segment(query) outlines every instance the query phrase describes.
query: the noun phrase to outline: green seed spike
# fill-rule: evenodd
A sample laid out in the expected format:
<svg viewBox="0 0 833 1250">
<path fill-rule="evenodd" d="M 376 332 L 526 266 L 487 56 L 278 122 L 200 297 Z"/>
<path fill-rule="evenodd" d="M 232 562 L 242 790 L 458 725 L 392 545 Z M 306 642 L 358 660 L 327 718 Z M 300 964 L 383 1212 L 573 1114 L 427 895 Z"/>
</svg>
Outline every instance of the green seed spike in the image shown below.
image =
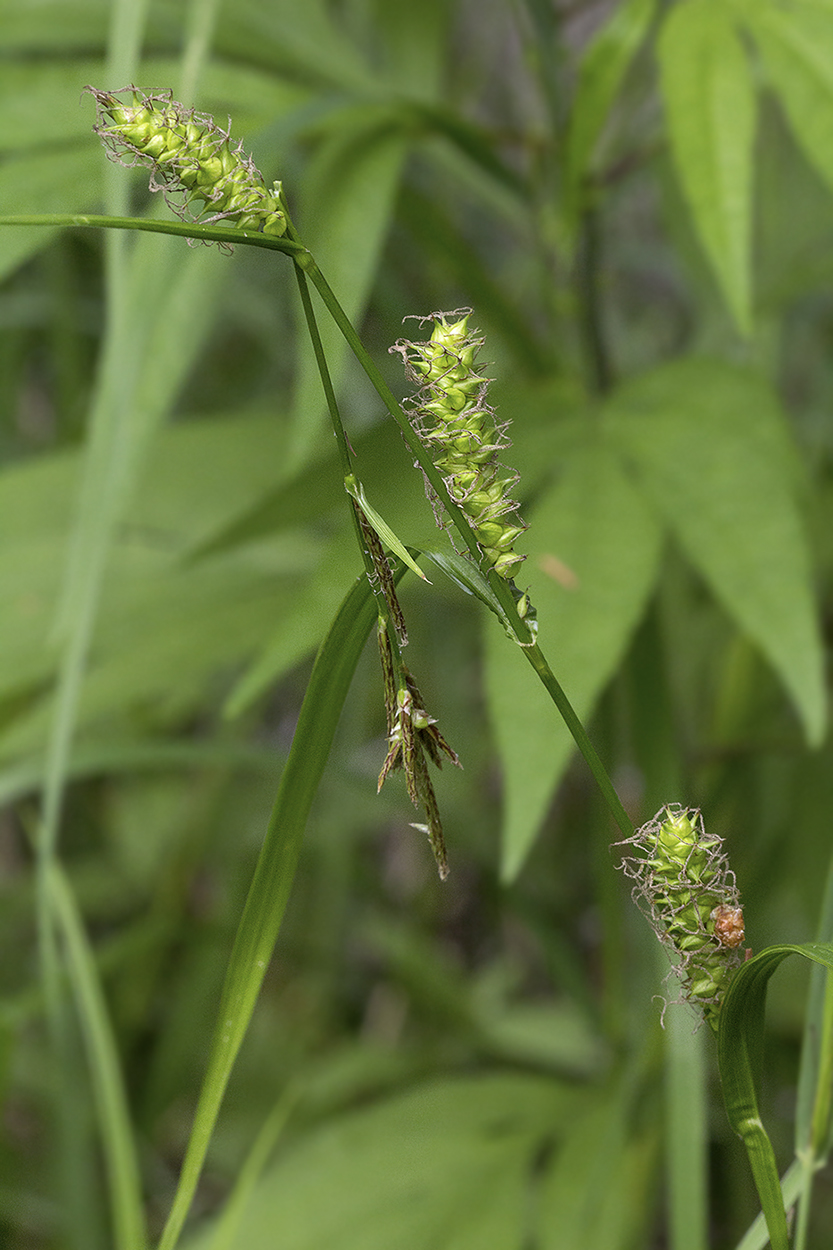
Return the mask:
<svg viewBox="0 0 833 1250">
<path fill-rule="evenodd" d="M 739 905 L 737 888 L 720 837 L 707 837 L 700 811 L 672 804 L 666 807 L 621 845 L 633 847 L 633 853 L 625 856 L 619 866 L 634 883 L 633 895 L 675 963 L 675 970 L 683 984 L 683 998 L 699 1007 L 715 1031 L 722 1000 L 731 979 L 744 957 L 740 949 L 744 939 L 743 914 Z"/>
<path fill-rule="evenodd" d="M 196 221 L 209 209 L 208 223 L 224 220 L 237 227 L 282 237 L 288 224 L 281 202 L 281 185 L 276 181 L 269 190 L 251 157 L 242 152 L 242 143 L 232 147 L 229 132 L 218 127 L 210 116 L 187 108 L 173 99 L 171 92 L 149 96 L 131 86 L 110 93 L 86 86 L 96 100 L 97 120 L 94 128 L 112 159 L 123 165 L 143 164 L 151 169 L 150 190 L 162 190 L 171 209 L 184 219 Z"/>
<path fill-rule="evenodd" d="M 391 350 L 402 355 L 409 378 L 421 387 L 409 411 L 415 429 L 442 475 L 451 499 L 459 505 L 471 523 L 484 557 L 500 576 L 511 583 L 524 557 L 513 550 L 515 541 L 527 527 L 518 514 L 516 502 L 509 495 L 519 476 L 500 465 L 497 453 L 510 444 L 505 432 L 509 422 L 497 425 L 493 409 L 485 402 L 489 382 L 475 360 L 484 340 L 469 328 L 470 309 L 419 318 L 420 322 L 434 321 L 429 341 L 416 343 L 401 339 Z M 439 502 L 427 488 L 440 524 L 448 524 L 440 518 Z"/>
</svg>

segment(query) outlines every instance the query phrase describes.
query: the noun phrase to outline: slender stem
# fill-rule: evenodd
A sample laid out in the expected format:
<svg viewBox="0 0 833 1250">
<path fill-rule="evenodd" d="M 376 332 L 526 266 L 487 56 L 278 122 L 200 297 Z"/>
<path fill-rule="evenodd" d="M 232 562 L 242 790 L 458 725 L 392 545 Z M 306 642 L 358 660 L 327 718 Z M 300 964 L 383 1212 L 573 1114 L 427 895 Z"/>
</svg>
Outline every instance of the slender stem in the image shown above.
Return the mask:
<svg viewBox="0 0 833 1250">
<path fill-rule="evenodd" d="M 528 625 L 519 617 L 511 590 L 507 582 L 496 573 L 490 563 L 483 556 L 474 531 L 464 512 L 450 497 L 445 483 L 408 419 L 360 339 L 311 255 L 296 257 L 296 263 L 304 268 L 363 369 L 398 426 L 408 446 L 477 565 L 504 609 L 519 642 L 527 647 L 533 640 Z"/>
<path fill-rule="evenodd" d="M 334 389 L 310 296 L 306 275 L 302 266 L 296 263 L 294 268 L 303 309 L 339 452 L 345 483 L 356 476 L 350 460 L 350 452 Z M 354 529 L 370 587 L 377 601 L 380 617 L 389 618 L 390 613 L 363 534 L 356 502 L 348 492 L 347 497 Z M 398 655 L 398 645 L 394 651 Z"/>
<path fill-rule="evenodd" d="M 294 267 L 303 309 L 339 451 L 346 487 L 348 480 L 357 481 L 350 457 L 350 451 L 318 327 L 303 266 L 297 263 Z M 394 620 L 394 611 L 401 612 L 396 603 L 389 603 L 382 580 L 375 566 L 363 528 L 364 517 L 356 499 L 348 492 L 351 518 L 364 565 L 368 583 L 376 601 L 379 627 L 384 629 L 389 641 L 395 681 L 397 688 L 405 685 L 400 640 Z M 390 594 L 394 593 L 391 585 Z"/>
<path fill-rule="evenodd" d="M 553 700 L 598 785 L 603 798 L 615 822 L 626 838 L 632 835 L 633 826 L 585 729 L 526 624 L 518 614 L 515 600 L 505 579 L 499 577 L 483 558 L 475 534 L 462 510 L 450 499 L 445 483 L 349 320 L 310 253 L 295 258 L 295 264 L 306 272 L 380 397 L 397 423 L 408 445 L 483 574 L 487 578 L 531 664 Z M 288 234 L 298 239 L 290 223 Z"/>
<path fill-rule="evenodd" d="M 613 786 L 609 776 L 584 727 L 560 684 L 555 677 L 539 646 L 524 647 L 524 653 L 550 695 L 588 766 L 598 786 L 602 796 L 615 822 L 625 837 L 631 836 L 635 830 Z"/>
<path fill-rule="evenodd" d="M 294 270 L 307 326 L 324 392 L 339 452 L 344 479 L 353 474 L 353 468 L 350 458 L 350 452 L 334 389 L 309 292 L 304 266 L 296 261 Z"/>
<path fill-rule="evenodd" d="M 259 231 L 220 227 L 189 222 L 175 222 L 143 218 L 81 214 L 0 215 L 0 225 L 23 226 L 45 226 L 120 229 L 126 229 L 173 235 L 207 241 L 215 241 L 229 245 L 246 244 L 277 251 L 293 256 L 305 253 L 307 249 L 301 244 L 288 238 L 267 235 Z"/>
</svg>

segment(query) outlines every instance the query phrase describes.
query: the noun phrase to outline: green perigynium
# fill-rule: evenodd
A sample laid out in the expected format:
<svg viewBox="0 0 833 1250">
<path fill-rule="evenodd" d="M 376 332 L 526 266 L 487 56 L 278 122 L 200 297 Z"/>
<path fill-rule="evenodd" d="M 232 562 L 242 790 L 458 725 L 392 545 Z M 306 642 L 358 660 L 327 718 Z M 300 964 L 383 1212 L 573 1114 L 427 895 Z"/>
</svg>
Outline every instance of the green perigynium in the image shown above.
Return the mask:
<svg viewBox="0 0 833 1250">
<path fill-rule="evenodd" d="M 408 411 L 414 427 L 444 479 L 449 495 L 469 519 L 483 554 L 495 571 L 510 583 L 525 557 L 513 550 L 516 541 L 527 527 L 517 512 L 518 505 L 509 495 L 519 476 L 505 469 L 498 460 L 498 452 L 510 445 L 505 433 L 508 423 L 497 424 L 493 410 L 485 400 L 489 382 L 475 360 L 484 340 L 468 327 L 471 310 L 459 310 L 455 313 L 437 313 L 421 320 L 435 323 L 428 342 L 399 341 L 391 350 L 401 353 L 409 378 L 421 387 Z M 438 502 L 429 487 L 429 493 L 439 518 Z"/>
<path fill-rule="evenodd" d="M 206 222 L 227 221 L 235 226 L 282 237 L 288 226 L 282 205 L 280 182 L 267 189 L 262 175 L 240 144 L 232 147 L 229 131 L 221 130 L 210 116 L 196 112 L 173 100 L 172 93 L 146 95 L 132 86 L 111 93 L 87 87 L 96 100 L 97 121 L 94 127 L 112 158 L 124 165 L 144 164 L 151 169 L 150 189 L 162 190 L 169 205 L 181 217 L 195 220 L 210 209 Z"/>
<path fill-rule="evenodd" d="M 716 1027 L 722 999 L 731 978 L 744 957 L 741 948 L 744 938 L 743 918 L 735 880 L 719 837 L 707 837 L 700 811 L 670 804 L 622 844 L 634 850 L 623 858 L 621 868 L 634 882 L 634 899 L 648 917 L 660 941 L 666 946 L 683 983 L 683 998 L 700 1008 L 712 1027 Z"/>
</svg>

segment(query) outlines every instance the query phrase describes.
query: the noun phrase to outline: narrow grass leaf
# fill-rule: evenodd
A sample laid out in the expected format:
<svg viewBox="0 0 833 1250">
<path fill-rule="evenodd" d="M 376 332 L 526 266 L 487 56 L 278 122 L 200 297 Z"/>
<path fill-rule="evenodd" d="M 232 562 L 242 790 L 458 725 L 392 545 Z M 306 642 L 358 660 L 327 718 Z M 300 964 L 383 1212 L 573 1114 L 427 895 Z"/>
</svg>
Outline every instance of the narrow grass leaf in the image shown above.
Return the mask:
<svg viewBox="0 0 833 1250">
<path fill-rule="evenodd" d="M 116 1250 L 144 1250 L 146 1241 L 140 1172 L 133 1137 L 128 1104 L 115 1041 L 95 963 L 72 890 L 60 866 L 54 863 L 49 869 L 49 888 L 65 947 L 69 975 L 85 1041 L 92 1083 L 102 1135 L 105 1164 L 108 1174 L 113 1216 L 113 1243 Z"/>
<path fill-rule="evenodd" d="M 609 114 L 629 66 L 645 40 L 656 10 L 656 0 L 625 0 L 616 6 L 608 19 L 595 34 L 583 53 L 579 68 L 578 82 L 573 102 L 566 144 L 565 213 L 569 235 L 573 233 L 581 210 L 583 182 L 592 171 L 595 152 Z"/>
<path fill-rule="evenodd" d="M 723 0 L 692 0 L 673 8 L 664 23 L 658 45 L 662 86 L 673 159 L 700 237 L 740 331 L 747 335 L 751 328 L 751 209 L 754 139 L 756 115 L 755 92 L 747 56 Z"/>
<path fill-rule="evenodd" d="M 500 621 L 508 635 L 513 641 L 517 639 L 506 614 L 487 581 L 470 559 L 455 551 L 423 548 L 421 554 L 439 569 L 465 593 L 476 597 L 489 608 Z"/>
<path fill-rule="evenodd" d="M 734 1250 L 763 1250 L 771 1244 L 765 1216 L 762 1211 L 752 1223 Z M 794 1160 L 781 1180 L 782 1197 L 785 1210 L 790 1210 L 799 1198 L 802 1184 L 803 1168 L 799 1160 Z"/>
<path fill-rule="evenodd" d="M 608 426 L 639 475 L 650 498 L 688 556 L 737 625 L 757 645 L 777 673 L 799 712 L 808 742 L 818 746 L 824 734 L 827 713 L 822 650 L 808 543 L 796 500 L 800 472 L 795 448 L 775 394 L 760 376 L 717 361 L 685 359 L 654 370 L 626 385 L 611 401 L 607 413 Z"/>
<path fill-rule="evenodd" d="M 353 477 L 345 481 L 345 490 L 356 500 L 370 525 L 379 537 L 404 564 L 422 580 L 431 583 L 413 559 L 402 542 L 380 514 L 370 504 L 362 484 Z"/>
<path fill-rule="evenodd" d="M 230 1075 L 244 1038 L 275 943 L 294 878 L 307 819 L 326 761 L 341 711 L 358 660 L 376 616 L 375 599 L 363 574 L 347 595 L 320 650 L 315 663 L 231 955 L 205 1077 L 175 1199 L 158 1250 L 173 1250 L 192 1201 Z"/>
<path fill-rule="evenodd" d="M 821 1150 L 826 1154 L 833 1146 L 833 1141 L 826 1141 L 813 1126 L 819 1115 L 819 1101 L 829 1098 L 831 1087 L 831 1076 L 828 1070 L 823 1080 L 819 1080 L 820 1073 L 830 1061 L 831 1031 L 825 1028 L 825 1018 L 830 1009 L 831 975 L 820 966 L 812 969 L 802 1045 L 796 1108 L 796 1126 L 795 1143 L 797 1152 L 811 1148 L 817 1153 Z M 818 943 L 833 943 L 833 859 L 829 866 L 817 936 Z"/>
<path fill-rule="evenodd" d="M 804 945 L 781 944 L 769 947 L 741 966 L 730 984 L 720 1013 L 718 1035 L 718 1059 L 724 1100 L 731 1125 L 744 1142 L 768 1228 L 773 1250 L 788 1250 L 789 1242 L 781 1186 L 772 1145 L 761 1121 L 758 1105 L 758 1091 L 762 1075 L 765 1002 L 769 979 L 788 955 L 795 953 L 833 970 L 833 944 L 809 943 Z"/>
</svg>

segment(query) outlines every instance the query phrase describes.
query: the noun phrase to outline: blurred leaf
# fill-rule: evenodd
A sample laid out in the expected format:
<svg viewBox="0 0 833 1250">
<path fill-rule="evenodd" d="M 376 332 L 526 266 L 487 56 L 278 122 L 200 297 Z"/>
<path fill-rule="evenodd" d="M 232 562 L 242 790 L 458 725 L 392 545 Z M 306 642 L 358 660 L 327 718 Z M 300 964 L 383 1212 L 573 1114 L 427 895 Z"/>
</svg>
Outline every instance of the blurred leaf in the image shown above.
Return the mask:
<svg viewBox="0 0 833 1250">
<path fill-rule="evenodd" d="M 16 156 L 0 162 L 0 200 L 5 214 L 23 213 L 80 212 L 91 207 L 100 197 L 103 184 L 103 162 L 100 150 L 86 143 L 62 152 L 50 151 Z M 4 277 L 48 244 L 55 236 L 56 230 L 46 227 L 8 227 L 0 231 L 0 277 Z"/>
<path fill-rule="evenodd" d="M 629 1122 L 627 1089 L 616 1085 L 608 1095 L 594 1099 L 574 1117 L 565 1140 L 543 1176 L 539 1196 L 541 1228 L 540 1250 L 564 1250 L 567 1246 L 587 1250 L 623 1250 L 645 1243 L 645 1198 L 653 1182 L 656 1150 L 649 1137 L 636 1137 Z"/>
<path fill-rule="evenodd" d="M 534 1161 L 541 1148 L 564 1135 L 581 1095 L 552 1080 L 516 1075 L 488 1075 L 438 1080 L 367 1108 L 328 1121 L 288 1148 L 265 1175 L 241 1224 L 233 1246 L 257 1250 L 274 1245 L 274 1227 L 280 1226 L 282 1250 L 316 1250 L 328 1244 L 343 1250 L 423 1250 L 430 1245 L 455 1250 L 521 1250 L 536 1233 L 531 1201 L 534 1190 Z M 190 1250 L 205 1244 L 200 1237 L 189 1243 Z"/>
<path fill-rule="evenodd" d="M 234 59 L 268 67 L 270 72 L 318 87 L 322 93 L 334 87 L 340 91 L 373 92 L 375 77 L 354 43 L 346 34 L 342 22 L 334 21 L 324 0 L 308 0 L 301 6 L 294 0 L 236 0 L 234 9 L 221 9 L 215 43 L 218 50 Z"/>
<path fill-rule="evenodd" d="M 273 627 L 265 636 L 254 657 L 228 695 L 223 710 L 224 716 L 232 719 L 242 714 L 292 667 L 310 653 L 324 635 L 343 593 L 345 575 L 359 572 L 361 562 L 353 533 L 345 529 L 343 535 L 336 536 L 322 553 L 322 557 L 315 567 L 310 567 L 310 575 L 289 594 L 284 593 L 273 616 Z"/>
<path fill-rule="evenodd" d="M 68 5 L 65 0 L 47 0 L 34 4 L 21 4 L 14 0 L 0 0 L 0 26 L 3 32 L 3 46 L 6 51 L 66 52 L 76 50 L 86 51 L 92 46 L 103 46 L 106 39 L 110 8 L 108 0 L 74 0 Z"/>
<path fill-rule="evenodd" d="M 398 183 L 409 142 L 394 111 L 371 106 L 358 106 L 332 118 L 332 131 L 311 160 L 304 188 L 299 230 L 351 321 L 360 322 L 390 223 Z M 321 434 L 324 405 L 319 375 L 311 350 L 301 351 L 301 371 L 296 392 L 293 439 L 290 454 L 296 463 L 303 463 Z M 320 332 L 334 386 L 338 390 L 347 353 L 342 335 L 329 318 L 321 320 Z"/>
<path fill-rule="evenodd" d="M 582 184 L 591 172 L 596 147 L 619 89 L 631 62 L 644 41 L 653 19 L 657 0 L 623 0 L 614 7 L 609 18 L 593 37 L 582 55 L 567 137 L 564 211 L 570 233 L 574 232 L 581 210 Z"/>
<path fill-rule="evenodd" d="M 292 630 L 283 665 L 270 673 L 273 678 L 315 647 L 344 588 L 340 577 L 351 551 L 310 536 L 291 527 L 287 518 L 277 539 L 228 551 L 196 563 L 182 561 L 185 554 L 274 480 L 286 436 L 274 418 L 255 417 L 193 422 L 163 430 L 115 543 L 81 714 L 86 729 L 103 717 L 123 717 L 130 707 L 165 718 L 202 700 L 218 672 L 239 666 L 274 631 L 277 621 L 292 618 L 301 576 L 308 577 L 326 556 L 321 573 L 327 592 L 312 622 Z M 4 726 L 2 753 L 36 752 L 43 739 L 48 703 L 47 687 L 55 670 L 56 654 L 49 637 L 78 466 L 76 455 L 64 453 L 8 468 L 0 477 L 0 522 L 5 538 L 0 550 L 0 692 L 7 694 L 32 685 L 38 697 L 33 707 L 21 706 L 17 720 Z"/>
<path fill-rule="evenodd" d="M 701 238 L 740 330 L 747 335 L 751 328 L 751 208 L 755 122 L 755 94 L 746 54 L 722 0 L 690 0 L 673 8 L 663 24 L 658 46 L 662 86 L 675 165 Z"/>
<path fill-rule="evenodd" d="M 105 61 L 103 57 L 94 59 L 62 59 L 4 64 L 0 87 L 0 152 L 28 151 L 40 145 L 59 145 L 85 140 L 102 156 L 100 141 L 91 131 L 95 115 L 92 97 L 80 93 L 86 84 L 104 88 Z M 231 112 L 234 138 L 246 140 L 251 127 L 260 128 L 278 116 L 294 109 L 309 98 L 309 91 L 255 68 L 216 61 L 208 64 L 202 74 L 198 107 L 216 114 L 219 125 L 225 124 L 224 110 Z M 173 88 L 180 70 L 177 58 L 156 58 L 143 59 L 136 83 L 145 91 L 164 91 Z"/>
<path fill-rule="evenodd" d="M 796 502 L 797 457 L 776 398 L 764 381 L 755 375 L 715 361 L 686 359 L 653 371 L 626 385 L 610 402 L 608 425 L 638 472 L 654 504 L 694 564 L 736 623 L 762 649 L 797 706 L 808 741 L 817 746 L 825 732 L 826 710 L 822 650 L 807 542 Z"/>
<path fill-rule="evenodd" d="M 666 1135 L 665 1163 L 668 1188 L 669 1222 L 674 1250 L 708 1250 L 708 1172 L 706 1123 L 708 1111 L 705 1056 L 706 1030 L 692 1028 L 692 1012 L 681 1004 L 670 1004 L 665 1014 L 664 1061 L 664 1092 Z"/>
<path fill-rule="evenodd" d="M 833 7 L 793 0 L 790 4 L 782 6 L 774 3 L 744 4 L 743 9 L 746 24 L 760 53 L 765 71 L 786 113 L 797 141 L 827 183 L 833 188 Z"/>
<path fill-rule="evenodd" d="M 586 720 L 622 657 L 654 585 L 660 550 L 660 531 L 649 510 L 628 479 L 611 447 L 600 437 L 589 437 L 566 463 L 558 483 L 540 499 L 530 517 L 531 525 L 525 539 L 530 555 L 517 580 L 529 584 L 531 601 L 538 613 L 540 641 L 579 717 Z M 573 749 L 573 740 L 523 656 L 490 627 L 486 634 L 486 687 L 491 721 L 501 757 L 504 779 L 503 874 L 509 880 L 520 870 Z"/>
</svg>

